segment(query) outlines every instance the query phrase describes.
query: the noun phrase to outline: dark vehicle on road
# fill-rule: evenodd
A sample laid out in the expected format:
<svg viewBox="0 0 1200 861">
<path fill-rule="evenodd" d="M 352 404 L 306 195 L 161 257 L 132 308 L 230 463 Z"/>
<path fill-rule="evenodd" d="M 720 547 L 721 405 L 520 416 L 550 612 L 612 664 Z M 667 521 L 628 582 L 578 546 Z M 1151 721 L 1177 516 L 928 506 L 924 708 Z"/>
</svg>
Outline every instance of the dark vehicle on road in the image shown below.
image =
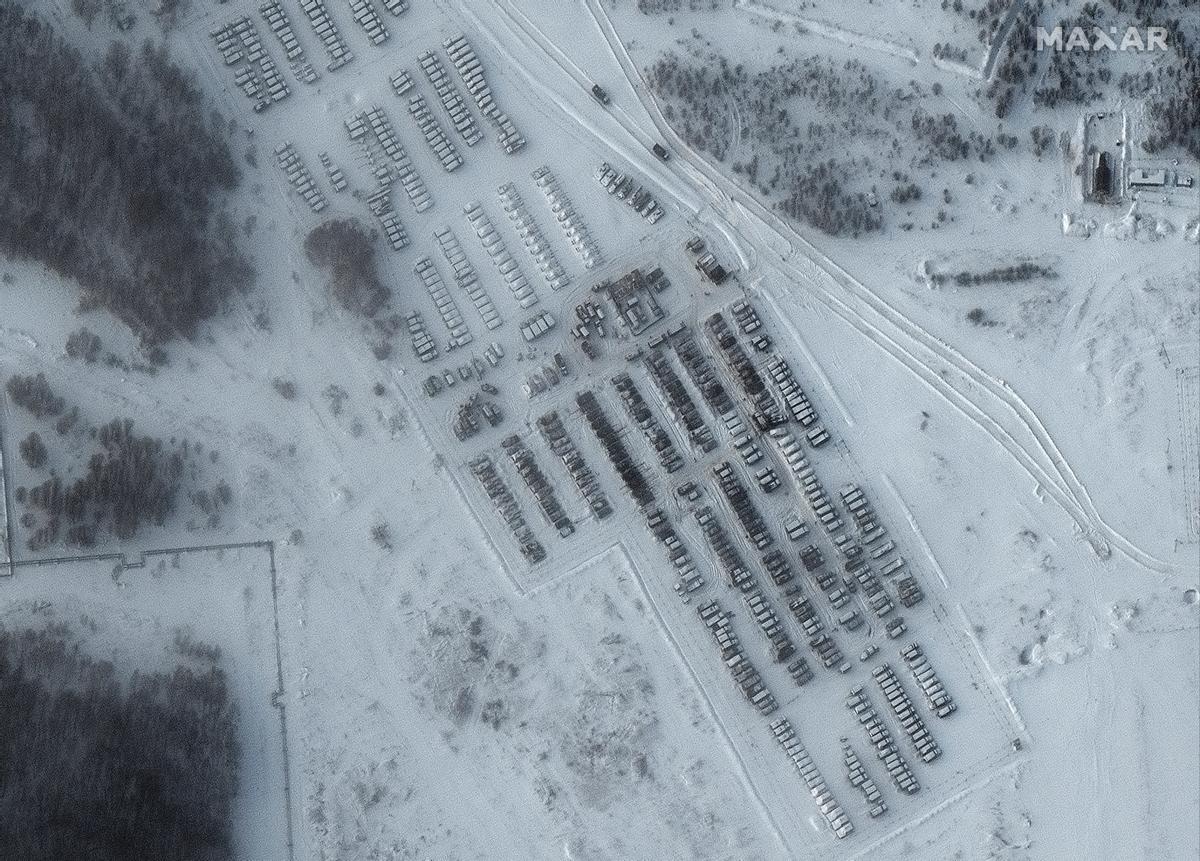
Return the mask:
<svg viewBox="0 0 1200 861">
<path fill-rule="evenodd" d="M 660 143 L 655 143 L 652 147 L 653 152 L 661 161 L 665 162 L 669 159 L 670 155 L 667 149 Z"/>
<path fill-rule="evenodd" d="M 611 101 L 610 97 L 604 88 L 603 88 L 598 84 L 593 84 L 591 91 L 592 96 L 600 103 L 603 105 L 609 105 Z"/>
</svg>

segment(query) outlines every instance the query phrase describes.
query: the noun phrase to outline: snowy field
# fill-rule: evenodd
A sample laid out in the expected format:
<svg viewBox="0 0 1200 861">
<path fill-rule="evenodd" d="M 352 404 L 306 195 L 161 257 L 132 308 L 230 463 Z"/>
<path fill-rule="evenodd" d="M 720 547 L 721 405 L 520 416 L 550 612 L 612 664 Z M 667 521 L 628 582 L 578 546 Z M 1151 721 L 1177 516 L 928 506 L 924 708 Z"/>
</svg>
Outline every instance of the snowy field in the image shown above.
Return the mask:
<svg viewBox="0 0 1200 861">
<path fill-rule="evenodd" d="M 208 33 L 239 14 L 251 16 L 277 62 L 283 55 L 252 0 L 197 4 L 169 42 L 236 125 L 236 151 L 248 150 L 237 216 L 259 273 L 258 286 L 154 375 L 68 360 L 63 339 L 84 323 L 120 354 L 137 351 L 130 333 L 102 312 L 74 313 L 75 289 L 35 265 L 3 263 L 0 363 L 5 375 L 39 372 L 92 423 L 129 414 L 146 433 L 189 439 L 220 456 L 204 464 L 203 480 L 227 479 L 235 500 L 216 527 L 185 517 L 102 551 L 137 552 L 224 542 L 273 541 L 294 857 L 310 859 L 489 858 L 1189 858 L 1197 853 L 1200 758 L 1200 352 L 1194 191 L 1141 201 L 1149 224 L 1082 202 L 1067 158 L 1021 152 L 936 170 L 960 203 L 943 227 L 892 228 L 859 240 L 818 238 L 782 222 L 726 169 L 686 150 L 650 100 L 638 71 L 694 27 L 765 62 L 784 40 L 841 62 L 864 49 L 885 75 L 941 82 L 965 123 L 995 125 L 968 96 L 987 51 L 970 23 L 913 0 L 899 14 L 861 5 L 749 0 L 668 20 L 603 0 L 414 0 L 378 47 L 337 3 L 331 14 L 356 58 L 335 72 L 299 6 L 284 4 L 318 79 L 256 115 Z M 113 577 L 113 560 L 22 565 L 0 583 L 0 618 L 93 619 L 92 646 L 128 666 L 159 666 L 178 626 L 222 647 L 239 692 L 250 758 L 238 829 L 245 859 L 288 858 L 274 619 L 270 557 L 258 548 L 151 556 Z M 650 340 L 684 323 L 744 415 L 750 411 L 703 322 L 748 298 L 831 436 L 803 452 L 846 522 L 839 489 L 857 483 L 895 547 L 870 565 L 904 559 L 902 572 L 882 580 L 908 630 L 891 640 L 859 591 L 836 608 L 798 559 L 808 543 L 852 582 L 777 448 L 759 434 L 764 461 L 748 467 L 668 340 L 661 349 L 720 447 L 697 451 L 647 367 Z M 381 106 L 432 196 L 433 208 L 418 213 L 397 182 L 391 200 L 412 244 L 397 253 L 376 241 L 396 311 L 419 312 L 440 350 L 435 362 L 419 363 L 403 325 L 382 359 L 376 334 L 337 306 L 301 248 L 306 233 L 328 217 L 353 216 L 377 228 L 366 199 L 376 188 L 366 148 L 350 141 L 345 120 Z M 441 43 L 461 31 L 470 39 L 498 103 L 529 143 L 511 156 L 468 96 L 484 138 L 471 147 L 455 134 L 417 58 L 432 49 L 460 84 Z M 575 403 L 592 390 L 696 563 L 705 585 L 681 601 L 674 568 Z M 694 514 L 712 505 L 815 678 L 801 686 L 775 661 L 750 610 L 727 584 Z M 663 319 L 638 337 L 616 326 L 614 306 L 592 288 L 635 269 L 664 269 Z M 797 576 L 776 587 L 712 476 L 719 461 L 731 462 Z M 717 599 L 779 709 L 763 717 L 738 690 L 696 608 Z M 922 786 L 912 797 L 898 792 L 845 701 L 862 684 Z M 556 410 L 615 510 L 598 520 L 538 431 L 537 419 Z M 838 841 L 769 726 L 787 718 L 856 831 Z M 933 763 L 919 761 L 870 672 L 886 660 L 893 667 L 943 752 Z M 530 565 L 469 466 L 483 453 L 497 466 L 547 557 Z M 508 219 L 496 189 L 511 181 L 571 282 L 554 291 Z M 480 202 L 540 301 L 521 308 L 462 212 Z M 576 528 L 560 538 L 501 445 L 513 433 L 529 447 Z M 604 262 L 586 269 L 532 175 L 548 165 L 597 244 Z M 667 476 L 611 378 L 628 373 L 686 463 Z M 451 227 L 504 324 L 486 330 L 434 237 Z M 824 667 L 788 606 L 798 582 L 847 660 L 846 673 Z M 37 422 L 6 401 L 2 418 L 5 503 L 33 477 L 15 447 Z M 436 264 L 474 338 L 458 349 L 413 268 L 426 255 Z M 958 706 L 946 719 L 933 716 L 897 650 L 917 641 Z M 602 161 L 649 189 L 667 213 L 653 226 L 594 180 Z M 446 173 L 406 109 L 409 94 L 423 94 L 465 162 Z M 1017 259 L 1054 269 L 1055 277 L 1014 284 L 934 283 L 931 273 L 982 272 Z M 275 163 L 276 146 L 290 140 L 330 204 L 314 215 Z M 450 427 L 463 400 L 478 392 L 500 404 L 503 420 L 460 442 Z M 591 361 L 571 333 L 578 304 L 608 303 L 610 332 Z M 846 776 L 840 739 L 853 746 L 890 809 L 876 820 Z M 684 244 L 697 234 L 736 277 L 719 288 L 701 279 Z M 521 386 L 561 352 L 571 371 L 547 392 L 527 397 Z M 970 49 L 962 70 L 927 61 L 938 40 Z M 544 310 L 558 321 L 549 334 L 527 343 L 520 322 Z M 70 473 L 82 467 L 86 441 L 53 440 Z M 1091 237 L 1063 234 L 1062 213 L 1097 221 Z M 924 601 L 900 607 L 896 581 L 912 574 Z M 31 559 L 16 515 L 7 519 L 14 559 Z M 772 465 L 784 486 L 760 493 L 753 470 Z M 807 520 L 809 536 L 793 544 L 783 533 L 790 513 Z M 343 170 L 350 188 L 334 192 L 319 154 Z M 403 68 L 416 86 L 401 99 L 388 79 Z M 449 373 L 456 385 L 430 397 L 422 382 Z M 736 333 L 761 374 L 769 358 Z M 587 91 L 596 80 L 612 95 L 605 109 Z M 701 487 L 698 502 L 674 492 L 689 479 Z M 493 341 L 505 352 L 495 367 L 483 357 Z M 847 609 L 859 611 L 861 628 L 838 623 Z M 649 151 L 660 140 L 673 152 L 664 163 Z"/>
</svg>

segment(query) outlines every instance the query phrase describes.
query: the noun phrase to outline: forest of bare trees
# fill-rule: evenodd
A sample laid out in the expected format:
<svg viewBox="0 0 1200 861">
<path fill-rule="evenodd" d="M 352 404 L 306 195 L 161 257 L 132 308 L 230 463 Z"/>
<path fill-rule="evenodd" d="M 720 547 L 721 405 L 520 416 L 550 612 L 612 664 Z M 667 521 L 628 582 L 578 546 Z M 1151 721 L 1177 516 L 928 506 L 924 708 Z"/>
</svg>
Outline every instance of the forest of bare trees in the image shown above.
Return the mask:
<svg viewBox="0 0 1200 861">
<path fill-rule="evenodd" d="M 861 187 L 871 164 L 847 154 L 844 139 L 876 140 L 878 150 L 900 129 L 901 116 L 894 93 L 887 93 L 868 69 L 854 60 L 840 66 L 818 57 L 785 60 L 770 68 L 756 70 L 717 53 L 694 47 L 689 55 L 668 51 L 646 70 L 647 81 L 664 104 L 664 116 L 690 145 L 725 163 L 790 218 L 802 221 L 832 235 L 859 234 L 879 229 L 883 223 L 878 211 L 871 208 Z M 749 158 L 733 162 L 733 144 L 742 139 Z"/>
<path fill-rule="evenodd" d="M 80 420 L 80 410 L 54 391 L 44 374 L 11 376 L 4 387 L 12 403 L 35 418 L 53 422 L 61 441 L 54 444 L 55 454 L 37 431 L 32 431 L 18 442 L 18 451 L 29 470 L 41 473 L 36 484 L 16 486 L 14 500 L 24 508 L 20 520 L 29 550 L 39 551 L 58 543 L 89 548 L 107 534 L 119 539 L 132 538 L 143 524 L 162 526 L 175 511 L 179 491 L 187 486 L 186 496 L 211 528 L 219 525 L 222 513 L 232 504 L 232 490 L 222 478 L 209 488 L 199 484 L 203 469 L 200 446 L 172 437 L 169 441 L 136 432 L 131 419 L 115 419 L 96 427 Z M 84 359 L 99 351 L 99 339 L 83 328 L 70 337 L 68 351 Z M 86 445 L 83 475 L 70 479 L 62 476 L 73 471 L 71 458 L 62 459 L 63 445 Z M 213 449 L 207 458 L 215 463 L 218 455 Z"/>
<path fill-rule="evenodd" d="M 124 321 L 148 344 L 193 334 L 200 322 L 218 311 L 232 291 L 250 283 L 254 274 L 235 243 L 236 231 L 223 209 L 224 195 L 239 184 L 239 172 L 227 144 L 228 127 L 209 106 L 193 79 L 170 60 L 164 49 L 147 43 L 135 52 L 123 41 L 114 41 L 103 61 L 93 66 L 42 18 L 14 0 L 0 0 L 0 139 L 5 145 L 0 164 L 0 252 L 41 263 L 80 284 L 83 307 L 104 307 Z"/>
<path fill-rule="evenodd" d="M 0 834 L 5 858 L 26 861 L 129 861 L 133 859 L 187 859 L 191 861 L 230 861 L 235 856 L 230 821 L 238 774 L 237 715 L 223 670 L 214 662 L 200 669 L 179 665 L 170 673 L 135 674 L 126 682 L 110 662 L 92 659 L 61 629 L 0 630 Z"/>
<path fill-rule="evenodd" d="M 32 530 L 28 543 L 31 550 L 38 550 L 62 540 L 71 545 L 92 546 L 103 531 L 122 539 L 131 538 L 145 521 L 161 526 L 173 510 L 183 477 L 187 451 L 179 445 L 167 446 L 158 438 L 135 434 L 132 420 L 115 420 L 99 428 L 97 438 L 100 448 L 89 460 L 85 474 L 71 482 L 54 473 L 37 486 L 17 488 L 16 497 L 28 507 L 21 523 Z"/>
<path fill-rule="evenodd" d="M 1046 22 L 1047 12 L 1044 0 L 1024 4 L 1004 46 L 1004 53 L 987 90 L 999 119 L 1007 116 L 1020 95 L 1031 89 L 1033 106 L 1051 109 L 1061 104 L 1087 105 L 1099 101 L 1110 92 L 1114 76 L 1108 51 L 1037 51 L 1035 35 L 1037 25 L 1069 32 L 1076 27 L 1120 33 L 1128 26 L 1161 27 L 1167 31 L 1169 50 L 1165 55 L 1147 55 L 1146 67 L 1137 73 L 1125 72 L 1117 81 L 1118 91 L 1127 96 L 1146 100 L 1146 132 L 1141 143 L 1144 151 L 1156 153 L 1176 145 L 1200 159 L 1200 40 L 1196 39 L 1197 22 L 1185 14 L 1190 4 L 1176 0 L 1110 0 L 1085 4 L 1077 14 Z"/>
<path fill-rule="evenodd" d="M 1155 153 L 1173 146 L 1183 147 L 1193 158 L 1200 159 L 1200 39 L 1193 33 L 1190 38 L 1176 18 L 1169 28 L 1172 60 L 1155 68 L 1153 95 L 1147 102 L 1147 116 L 1150 129 L 1143 146 L 1148 152 Z M 1193 19 L 1193 29 L 1200 29 L 1200 25 Z"/>
</svg>

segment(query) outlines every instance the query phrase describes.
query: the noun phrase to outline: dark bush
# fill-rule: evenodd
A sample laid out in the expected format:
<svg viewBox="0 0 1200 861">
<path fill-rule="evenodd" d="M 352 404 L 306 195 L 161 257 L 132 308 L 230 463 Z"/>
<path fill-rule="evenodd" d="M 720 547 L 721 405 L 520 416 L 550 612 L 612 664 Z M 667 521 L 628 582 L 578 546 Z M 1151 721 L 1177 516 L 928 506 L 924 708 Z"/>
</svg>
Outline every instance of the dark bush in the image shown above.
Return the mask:
<svg viewBox="0 0 1200 861">
<path fill-rule="evenodd" d="M 85 327 L 70 334 L 67 339 L 65 346 L 65 350 L 69 358 L 80 359 L 91 365 L 98 359 L 102 346 L 101 339 Z"/>
<path fill-rule="evenodd" d="M 278 394 L 286 400 L 294 400 L 297 395 L 297 388 L 294 381 L 280 377 L 275 377 L 272 382 L 273 387 Z"/>
<path fill-rule="evenodd" d="M 43 466 L 46 462 L 48 454 L 46 447 L 40 436 L 36 432 L 32 432 L 19 443 L 19 449 L 22 457 L 28 466 L 33 469 L 37 469 Z"/>
<path fill-rule="evenodd" d="M 38 418 L 62 414 L 65 404 L 64 400 L 53 392 L 44 375 L 40 372 L 35 375 L 13 375 L 8 381 L 6 389 L 13 402 L 25 409 Z"/>
<path fill-rule="evenodd" d="M 922 193 L 920 187 L 911 182 L 904 185 L 899 185 L 894 188 L 890 194 L 891 200 L 898 204 L 902 204 L 921 199 Z"/>
<path fill-rule="evenodd" d="M 60 416 L 55 423 L 55 429 L 58 434 L 64 436 L 72 430 L 78 422 L 79 416 L 79 408 L 75 406 Z"/>
<path fill-rule="evenodd" d="M 358 221 L 353 219 L 340 219 L 325 222 L 312 230 L 308 235 L 304 244 L 306 254 L 311 262 L 327 274 L 333 296 L 347 311 L 367 317 L 374 317 L 389 300 L 390 294 L 379 278 L 376 266 L 374 235 Z"/>
</svg>

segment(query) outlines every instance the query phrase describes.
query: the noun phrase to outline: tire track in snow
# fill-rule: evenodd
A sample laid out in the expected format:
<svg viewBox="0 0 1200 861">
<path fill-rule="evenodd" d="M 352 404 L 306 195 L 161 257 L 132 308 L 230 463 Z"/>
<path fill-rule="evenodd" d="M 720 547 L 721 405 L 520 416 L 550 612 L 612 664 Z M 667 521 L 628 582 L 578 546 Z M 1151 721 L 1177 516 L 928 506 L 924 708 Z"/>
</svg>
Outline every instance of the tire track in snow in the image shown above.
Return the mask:
<svg viewBox="0 0 1200 861">
<path fill-rule="evenodd" d="M 772 309 L 784 328 L 789 332 L 809 367 L 824 388 L 824 391 L 840 413 L 848 426 L 854 427 L 856 423 L 852 414 L 820 364 L 807 345 L 798 329 L 780 306 L 777 297 L 760 290 L 760 294 Z"/>
<path fill-rule="evenodd" d="M 1087 493 L 1036 414 L 1004 381 L 993 378 L 948 344 L 924 330 L 861 283 L 697 155 L 671 129 L 597 0 L 584 0 L 626 77 L 661 135 L 685 157 L 673 161 L 672 173 L 684 173 L 731 211 L 723 212 L 712 206 L 734 232 L 750 232 L 778 257 L 771 265 L 816 289 L 814 293 L 829 307 L 911 369 L 937 393 L 968 415 L 1002 446 L 1072 518 L 1097 555 L 1104 559 L 1111 554 L 1110 543 L 1139 565 L 1164 574 L 1176 568 L 1143 551 L 1106 523 L 1100 516 Z M 578 84 L 580 72 L 555 59 L 556 46 L 521 13 L 511 11 L 511 2 L 495 7 L 555 64 Z M 492 41 L 526 77 L 583 125 L 635 164 L 640 164 L 620 143 L 603 135 L 592 122 L 578 115 L 493 36 Z M 1010 414 L 1019 422 L 1015 433 L 1030 435 L 1033 451 L 994 415 L 956 386 L 970 389 L 972 384 L 999 402 L 991 407 L 1001 415 Z M 964 378 L 955 385 L 946 378 L 946 369 L 934 366 L 881 330 L 879 320 L 898 330 L 901 336 L 958 372 Z M 629 114 L 623 110 L 610 114 L 630 137 L 642 143 L 645 131 L 631 124 Z M 676 185 L 665 181 L 663 169 L 647 170 L 642 162 L 644 172 L 655 177 L 662 187 L 679 198 Z M 850 307 L 830 286 L 830 280 L 866 308 Z M 489 32 L 473 10 L 469 13 L 484 33 Z M 717 228 L 727 230 L 718 220 Z"/>
<path fill-rule="evenodd" d="M 733 743 L 732 738 L 715 704 L 705 688 L 683 649 L 668 625 L 658 605 L 644 581 L 639 568 L 625 544 L 621 543 L 618 547 L 631 577 L 635 580 L 652 613 L 662 635 L 668 642 L 677 660 L 685 669 L 692 685 L 714 725 L 718 729 L 728 753 L 737 765 L 744 788 L 754 801 L 779 845 L 791 856 L 792 851 L 764 798 L 752 781 L 748 764 Z"/>
<path fill-rule="evenodd" d="M 736 10 L 767 21 L 799 25 L 817 36 L 854 48 L 873 51 L 907 61 L 914 66 L 921 62 L 917 51 L 895 42 L 853 31 L 841 26 L 778 9 L 761 0 L 735 0 L 733 5 Z"/>
<path fill-rule="evenodd" d="M 950 584 L 910 509 L 889 475 L 885 471 L 882 475 L 882 482 L 896 500 L 924 553 L 939 579 L 944 589 L 949 590 Z"/>
<path fill-rule="evenodd" d="M 773 263 L 807 281 L 829 300 L 837 298 L 828 280 L 841 287 L 867 311 L 898 330 L 907 339 L 945 363 L 1000 403 L 991 407 L 1018 420 L 1017 433 L 1028 433 L 1034 444 L 1033 452 L 1005 429 L 1009 444 L 997 439 L 1027 470 L 1039 460 L 1045 460 L 1032 474 L 1044 486 L 1054 486 L 1050 493 L 1075 521 L 1097 554 L 1103 558 L 1111 553 L 1110 542 L 1133 561 L 1161 574 L 1175 569 L 1132 543 L 1103 520 L 1089 495 L 1035 412 L 1007 383 L 988 374 L 947 343 L 929 333 L 879 297 L 754 199 L 748 196 L 688 147 L 671 129 L 598 0 L 584 0 L 632 87 L 660 132 L 692 162 L 692 169 L 705 175 L 707 187 L 717 189 L 717 198 L 735 203 L 739 211 L 761 222 L 761 227 L 776 232 L 791 251 Z M 870 321 L 863 310 L 844 305 L 848 320 L 865 334 L 884 336 L 878 324 Z M 948 382 L 935 390 L 946 397 L 946 387 L 952 388 L 979 413 L 988 417 L 990 427 L 1003 428 L 1003 422 Z M 942 375 L 915 352 L 892 340 L 895 350 L 930 373 Z M 780 254 L 774 242 L 766 245 Z M 804 251 L 798 262 L 796 250 Z"/>
</svg>

